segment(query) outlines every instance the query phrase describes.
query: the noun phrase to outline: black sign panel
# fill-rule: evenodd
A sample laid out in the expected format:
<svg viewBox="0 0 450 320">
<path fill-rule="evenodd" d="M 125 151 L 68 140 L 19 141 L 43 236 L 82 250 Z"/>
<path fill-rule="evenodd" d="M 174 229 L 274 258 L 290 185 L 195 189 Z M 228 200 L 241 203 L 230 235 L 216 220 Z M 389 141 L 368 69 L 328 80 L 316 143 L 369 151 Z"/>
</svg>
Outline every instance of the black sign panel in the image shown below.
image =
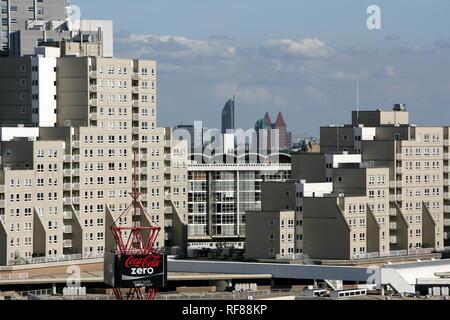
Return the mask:
<svg viewBox="0 0 450 320">
<path fill-rule="evenodd" d="M 105 256 L 105 264 L 104 269 L 105 283 L 111 286 L 124 288 L 145 287 L 164 287 L 167 283 L 167 256 L 163 254 L 157 255 L 121 255 L 123 256 L 114 255 L 114 260 L 109 256 Z"/>
</svg>

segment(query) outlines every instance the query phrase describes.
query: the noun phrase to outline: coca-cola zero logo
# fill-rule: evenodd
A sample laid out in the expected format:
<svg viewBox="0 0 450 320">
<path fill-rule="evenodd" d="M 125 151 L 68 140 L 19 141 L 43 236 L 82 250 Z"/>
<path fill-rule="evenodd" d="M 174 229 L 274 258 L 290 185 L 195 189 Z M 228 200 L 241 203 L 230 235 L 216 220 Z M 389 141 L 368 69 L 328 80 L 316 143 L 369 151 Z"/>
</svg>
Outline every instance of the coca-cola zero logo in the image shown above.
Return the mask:
<svg viewBox="0 0 450 320">
<path fill-rule="evenodd" d="M 135 268 L 155 268 L 159 266 L 161 262 L 161 256 L 159 255 L 150 255 L 146 256 L 128 256 L 125 261 L 125 267 L 128 268 L 134 267 Z"/>
</svg>

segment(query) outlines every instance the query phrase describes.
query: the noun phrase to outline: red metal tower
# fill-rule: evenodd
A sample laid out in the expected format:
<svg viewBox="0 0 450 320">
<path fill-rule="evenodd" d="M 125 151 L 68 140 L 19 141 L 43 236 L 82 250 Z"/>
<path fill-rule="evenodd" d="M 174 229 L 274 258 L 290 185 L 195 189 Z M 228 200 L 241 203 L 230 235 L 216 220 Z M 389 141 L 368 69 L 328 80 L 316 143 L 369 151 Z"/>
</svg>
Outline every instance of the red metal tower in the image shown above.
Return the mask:
<svg viewBox="0 0 450 320">
<path fill-rule="evenodd" d="M 139 162 L 137 159 L 137 154 L 134 154 L 134 160 L 133 188 L 131 193 L 132 201 L 130 204 L 113 223 L 111 230 L 117 244 L 116 253 L 120 259 L 123 256 L 133 255 L 146 256 L 153 260 L 157 260 L 161 258 L 161 253 L 159 249 L 154 247 L 155 242 L 161 229 L 147 213 L 140 200 L 141 193 L 139 189 Z M 142 293 L 142 287 L 129 288 L 128 293 L 124 296 L 121 288 L 113 288 L 114 292 L 118 300 L 154 300 L 158 291 L 158 287 L 145 287 L 145 294 Z M 117 222 L 122 221 L 131 215 L 132 223 L 131 227 L 118 225 Z M 145 216 L 149 222 L 149 226 L 141 226 L 140 219 L 142 214 Z"/>
</svg>

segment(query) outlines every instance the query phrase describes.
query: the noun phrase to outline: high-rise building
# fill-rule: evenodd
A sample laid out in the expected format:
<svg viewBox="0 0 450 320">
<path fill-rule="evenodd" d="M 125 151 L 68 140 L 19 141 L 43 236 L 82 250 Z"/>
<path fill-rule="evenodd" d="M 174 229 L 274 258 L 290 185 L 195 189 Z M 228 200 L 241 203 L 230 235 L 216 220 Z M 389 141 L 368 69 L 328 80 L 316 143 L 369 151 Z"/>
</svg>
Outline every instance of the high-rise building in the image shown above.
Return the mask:
<svg viewBox="0 0 450 320">
<path fill-rule="evenodd" d="M 234 98 L 228 100 L 222 110 L 221 121 L 222 119 L 222 133 L 225 134 L 229 132 L 230 131 L 234 131 L 235 129 L 235 97 L 232 97 Z"/>
<path fill-rule="evenodd" d="M 420 127 L 409 123 L 409 115 L 404 105 L 396 105 L 393 111 L 365 111 L 353 112 L 353 121 L 351 125 L 321 127 L 321 153 L 301 153 L 292 157 L 292 181 L 284 183 L 267 183 L 262 185 L 262 211 L 275 212 L 295 210 L 295 237 L 293 251 L 276 251 L 280 246 L 275 243 L 271 250 L 266 250 L 263 257 L 254 239 L 250 240 L 246 255 L 251 258 L 273 257 L 280 255 L 303 253 L 315 259 L 339 259 L 350 260 L 421 254 L 447 250 L 449 246 L 450 216 L 448 193 L 448 155 L 449 127 Z M 252 225 L 246 224 L 247 238 L 262 236 Z M 248 214 L 258 217 L 257 212 Z"/>
<path fill-rule="evenodd" d="M 5 0 L 1 2 L 2 23 L 0 27 L 0 55 L 7 55 L 19 57 L 27 55 L 33 55 L 36 46 L 59 46 L 64 54 L 75 54 L 84 56 L 93 55 L 99 55 L 107 57 L 113 57 L 113 32 L 112 21 L 106 20 L 83 20 L 79 17 L 70 15 L 70 2 L 66 0 L 47 0 L 43 1 L 25 0 Z"/>
<path fill-rule="evenodd" d="M 72 40 L 46 44 L 35 48 L 32 55 L 0 58 L 0 120 L 1 128 L 0 139 L 0 264 L 30 263 L 44 259 L 79 259 L 99 256 L 116 245 L 109 229 L 113 225 L 147 225 L 152 222 L 161 226 L 162 230 L 155 244 L 161 248 L 186 247 L 187 227 L 187 143 L 173 138 L 171 129 L 156 127 L 156 61 L 120 59 L 105 56 L 105 51 L 75 44 Z M 142 194 L 140 198 L 149 215 L 142 214 L 122 219 L 120 215 L 130 203 L 129 193 L 135 184 Z"/>
<path fill-rule="evenodd" d="M 269 114 L 266 112 L 264 118 L 257 120 L 255 125 L 255 129 L 257 133 L 258 143 L 258 149 L 272 150 L 272 148 L 278 150 L 282 150 L 291 148 L 292 142 L 292 133 L 287 130 L 286 123 L 281 112 L 278 115 L 275 123 L 272 122 Z"/>
<path fill-rule="evenodd" d="M 33 25 L 38 21 L 50 20 L 63 21 L 66 19 L 66 8 L 69 4 L 69 2 L 65 0 L 48 0 L 44 1 L 24 0 L 5 0 L 1 2 L 2 23 L 0 27 L 0 52 L 4 55 L 8 55 L 11 43 L 10 42 L 10 35 L 18 31 L 33 29 Z"/>
</svg>

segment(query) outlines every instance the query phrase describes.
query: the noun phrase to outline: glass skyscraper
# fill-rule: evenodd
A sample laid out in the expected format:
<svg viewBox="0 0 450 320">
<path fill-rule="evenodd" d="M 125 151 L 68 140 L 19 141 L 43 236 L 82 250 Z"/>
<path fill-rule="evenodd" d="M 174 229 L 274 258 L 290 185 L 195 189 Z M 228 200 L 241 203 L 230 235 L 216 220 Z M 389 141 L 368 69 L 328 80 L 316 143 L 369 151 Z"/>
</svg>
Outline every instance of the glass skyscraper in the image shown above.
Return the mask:
<svg viewBox="0 0 450 320">
<path fill-rule="evenodd" d="M 233 95 L 233 98 L 228 100 L 224 107 L 222 111 L 222 132 L 223 134 L 227 133 L 228 130 L 233 130 L 234 132 L 235 126 L 235 98 Z"/>
</svg>

